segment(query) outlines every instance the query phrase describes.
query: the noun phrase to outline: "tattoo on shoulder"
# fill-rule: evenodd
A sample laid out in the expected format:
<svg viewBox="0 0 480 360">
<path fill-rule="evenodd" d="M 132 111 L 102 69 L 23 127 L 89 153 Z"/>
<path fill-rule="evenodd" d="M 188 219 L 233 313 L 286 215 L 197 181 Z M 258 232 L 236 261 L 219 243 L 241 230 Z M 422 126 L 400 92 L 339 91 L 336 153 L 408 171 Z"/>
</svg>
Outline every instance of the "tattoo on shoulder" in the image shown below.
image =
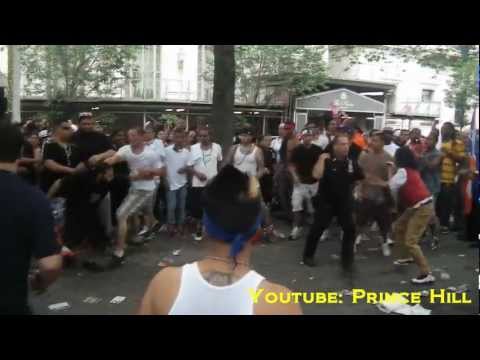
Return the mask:
<svg viewBox="0 0 480 360">
<path fill-rule="evenodd" d="M 204 273 L 204 277 L 207 282 L 213 285 L 218 286 L 224 286 L 231 285 L 236 279 L 233 275 L 232 273 L 226 273 L 214 271 L 210 272 Z"/>
</svg>

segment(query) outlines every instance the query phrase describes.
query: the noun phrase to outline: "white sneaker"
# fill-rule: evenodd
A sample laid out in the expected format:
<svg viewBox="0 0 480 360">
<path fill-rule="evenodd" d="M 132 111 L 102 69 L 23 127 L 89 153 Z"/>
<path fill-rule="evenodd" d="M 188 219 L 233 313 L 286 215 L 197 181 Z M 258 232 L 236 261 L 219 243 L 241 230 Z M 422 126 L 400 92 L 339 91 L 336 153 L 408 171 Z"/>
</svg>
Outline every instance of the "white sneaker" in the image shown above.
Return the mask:
<svg viewBox="0 0 480 360">
<path fill-rule="evenodd" d="M 386 243 L 389 245 L 393 245 L 395 243 L 392 239 L 388 238 L 387 237 Z"/>
<path fill-rule="evenodd" d="M 407 259 L 398 259 L 394 261 L 394 265 L 402 266 L 407 265 L 414 263 L 414 259 L 413 258 L 409 258 Z"/>
<path fill-rule="evenodd" d="M 286 237 L 286 235 L 280 232 L 275 229 L 274 228 L 272 235 L 277 238 L 281 239 L 285 239 Z"/>
<path fill-rule="evenodd" d="M 290 235 L 290 239 L 293 240 L 297 239 L 300 235 L 302 228 L 300 227 L 294 227 L 292 230 L 292 231 Z"/>
<path fill-rule="evenodd" d="M 146 234 L 149 230 L 150 229 L 146 226 L 144 226 L 141 231 L 136 235 L 141 236 L 142 236 Z"/>
<path fill-rule="evenodd" d="M 435 282 L 435 277 L 431 274 L 430 274 L 423 276 L 419 276 L 415 278 L 411 279 L 411 282 L 415 284 L 426 284 Z"/>
<path fill-rule="evenodd" d="M 385 257 L 387 257 L 391 255 L 391 252 L 389 244 L 387 242 L 383 242 L 381 246 L 382 252 Z"/>
<path fill-rule="evenodd" d="M 62 256 L 65 257 L 73 256 L 74 255 L 73 251 L 71 251 L 68 247 L 64 246 L 62 246 L 61 253 Z"/>
<path fill-rule="evenodd" d="M 357 235 L 355 242 L 355 245 L 360 245 L 360 244 L 363 239 L 363 238 L 362 234 L 358 234 L 360 235 Z"/>
<path fill-rule="evenodd" d="M 327 228 L 323 233 L 320 239 L 321 242 L 327 241 L 330 236 L 330 232 Z"/>
</svg>

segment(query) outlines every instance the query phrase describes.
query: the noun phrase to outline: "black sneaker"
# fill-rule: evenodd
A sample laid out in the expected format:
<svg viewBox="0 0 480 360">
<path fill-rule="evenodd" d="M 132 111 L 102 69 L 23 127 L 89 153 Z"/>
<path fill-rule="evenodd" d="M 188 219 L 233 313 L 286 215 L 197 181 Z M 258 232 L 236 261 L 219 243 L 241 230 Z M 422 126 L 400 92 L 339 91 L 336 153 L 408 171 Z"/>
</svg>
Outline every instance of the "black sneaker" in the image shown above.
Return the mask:
<svg viewBox="0 0 480 360">
<path fill-rule="evenodd" d="M 146 238 L 145 238 L 138 236 L 128 242 L 128 244 L 135 246 L 141 246 L 145 244 L 146 242 Z"/>
<path fill-rule="evenodd" d="M 124 255 L 121 257 L 115 256 L 117 255 L 112 255 L 112 256 L 108 265 L 109 270 L 110 269 L 114 269 L 119 267 L 124 264 L 125 259 L 125 255 Z"/>
<path fill-rule="evenodd" d="M 303 261 L 304 265 L 311 267 L 315 267 L 317 265 L 316 261 L 313 258 L 305 257 L 304 256 Z"/>
<path fill-rule="evenodd" d="M 448 227 L 446 227 L 442 226 L 440 229 L 440 233 L 443 235 L 447 235 L 449 234 L 449 230 Z"/>
<path fill-rule="evenodd" d="M 194 240 L 197 241 L 201 241 L 203 236 L 201 229 L 200 231 L 197 231 L 194 236 Z"/>
<path fill-rule="evenodd" d="M 93 261 L 84 261 L 82 264 L 83 267 L 88 270 L 94 272 L 101 272 L 105 271 L 105 267 Z"/>
</svg>

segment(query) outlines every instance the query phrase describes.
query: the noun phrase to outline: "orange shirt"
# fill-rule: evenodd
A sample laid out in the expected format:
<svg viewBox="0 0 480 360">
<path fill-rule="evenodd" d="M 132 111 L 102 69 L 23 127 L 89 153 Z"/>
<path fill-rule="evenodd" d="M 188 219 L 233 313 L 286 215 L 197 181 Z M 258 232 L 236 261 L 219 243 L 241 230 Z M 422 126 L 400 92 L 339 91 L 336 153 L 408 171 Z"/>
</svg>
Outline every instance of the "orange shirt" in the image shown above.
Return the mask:
<svg viewBox="0 0 480 360">
<path fill-rule="evenodd" d="M 364 136 L 363 135 L 363 134 L 357 131 L 355 131 L 352 138 L 352 143 L 354 143 L 358 146 L 363 150 L 365 150 L 367 147 L 368 146 Z"/>
</svg>

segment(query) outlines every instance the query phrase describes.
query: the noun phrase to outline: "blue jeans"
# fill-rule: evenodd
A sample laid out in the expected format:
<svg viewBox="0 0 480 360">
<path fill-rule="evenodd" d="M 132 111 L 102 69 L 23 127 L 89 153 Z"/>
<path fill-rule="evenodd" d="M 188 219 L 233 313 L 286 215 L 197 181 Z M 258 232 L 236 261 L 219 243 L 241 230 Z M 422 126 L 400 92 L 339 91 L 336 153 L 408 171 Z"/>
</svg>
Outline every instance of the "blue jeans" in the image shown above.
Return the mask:
<svg viewBox="0 0 480 360">
<path fill-rule="evenodd" d="M 186 185 L 176 190 L 167 190 L 167 210 L 168 224 L 173 225 L 183 225 L 185 221 L 185 211 L 187 192 L 187 185 Z"/>
</svg>

